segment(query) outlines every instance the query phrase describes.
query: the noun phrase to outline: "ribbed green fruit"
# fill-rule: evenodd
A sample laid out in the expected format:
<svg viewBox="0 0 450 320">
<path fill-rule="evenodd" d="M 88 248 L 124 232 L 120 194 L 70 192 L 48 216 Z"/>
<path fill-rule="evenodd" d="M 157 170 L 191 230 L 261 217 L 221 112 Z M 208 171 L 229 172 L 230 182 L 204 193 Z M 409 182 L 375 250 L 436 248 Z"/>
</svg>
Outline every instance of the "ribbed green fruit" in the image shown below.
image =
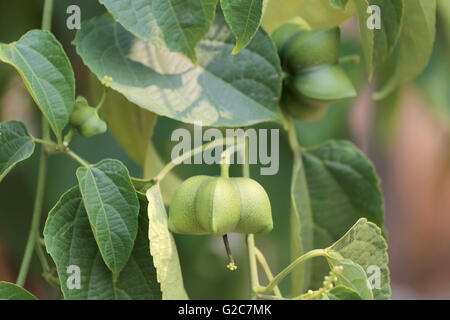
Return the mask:
<svg viewBox="0 0 450 320">
<path fill-rule="evenodd" d="M 222 236 L 228 233 L 233 232 L 240 219 L 241 200 L 238 192 L 230 180 L 230 179 L 219 177 L 208 182 L 199 189 L 196 198 L 196 215 L 200 226 L 210 234 L 218 236 Z"/>
<path fill-rule="evenodd" d="M 197 235 L 207 234 L 208 232 L 201 227 L 197 219 L 196 210 L 196 204 L 195 200 L 200 187 L 215 178 L 208 176 L 202 175 L 191 177 L 185 181 L 181 185 L 176 191 L 172 199 L 170 206 L 168 223 L 169 229 L 172 232 L 180 234 Z"/>
<path fill-rule="evenodd" d="M 299 32 L 290 38 L 283 50 L 283 56 L 287 61 L 287 65 L 290 70 L 294 72 L 306 68 L 327 64 L 334 64 L 338 62 L 340 47 L 340 31 L 339 27 L 334 27 L 330 28 L 325 28 L 304 32 Z"/>
<path fill-rule="evenodd" d="M 233 232 L 247 234 L 252 234 L 270 232 L 273 228 L 273 224 L 270 200 L 265 190 L 259 183 L 252 179 L 246 178 L 230 178 L 231 181 L 236 189 L 238 190 L 241 201 L 240 218 L 238 223 Z"/>
</svg>

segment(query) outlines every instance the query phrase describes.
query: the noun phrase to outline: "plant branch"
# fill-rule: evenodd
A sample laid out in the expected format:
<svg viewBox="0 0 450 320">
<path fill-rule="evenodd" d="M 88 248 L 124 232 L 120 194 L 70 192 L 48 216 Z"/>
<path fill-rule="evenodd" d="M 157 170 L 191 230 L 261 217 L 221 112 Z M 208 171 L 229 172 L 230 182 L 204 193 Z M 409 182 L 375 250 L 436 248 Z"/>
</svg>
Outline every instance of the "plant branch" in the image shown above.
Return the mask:
<svg viewBox="0 0 450 320">
<path fill-rule="evenodd" d="M 47 172 L 47 157 L 45 153 L 43 146 L 40 155 L 40 159 L 38 175 L 37 187 L 31 224 L 28 238 L 23 258 L 16 283 L 19 286 L 23 287 L 26 279 L 35 245 L 38 240 L 40 220 L 41 216 L 44 196 L 46 174 Z"/>
<path fill-rule="evenodd" d="M 269 282 L 273 281 L 274 278 L 270 268 L 264 256 L 261 251 L 257 248 L 255 246 L 255 252 L 256 258 L 259 263 L 263 269 Z M 275 286 L 273 291 L 274 291 L 275 296 L 282 298 L 282 295 L 278 287 L 279 286 Z"/>
</svg>

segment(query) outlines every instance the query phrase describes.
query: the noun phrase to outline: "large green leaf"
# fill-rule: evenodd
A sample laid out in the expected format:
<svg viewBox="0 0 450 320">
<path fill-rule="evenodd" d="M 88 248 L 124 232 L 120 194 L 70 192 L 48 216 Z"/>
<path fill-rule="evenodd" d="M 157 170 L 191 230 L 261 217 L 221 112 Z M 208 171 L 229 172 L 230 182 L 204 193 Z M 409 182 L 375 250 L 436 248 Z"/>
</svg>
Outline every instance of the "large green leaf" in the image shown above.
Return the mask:
<svg viewBox="0 0 450 320">
<path fill-rule="evenodd" d="M 182 53 L 188 57 L 194 62 L 197 62 L 196 46 L 209 30 L 216 10 L 217 0 L 104 0 L 100 0 L 117 21 L 122 24 L 125 28 L 141 39 L 149 42 L 161 49 Z"/>
<path fill-rule="evenodd" d="M 180 54 L 164 51 L 136 38 L 112 19 L 106 18 L 96 18 L 84 24 L 76 36 L 74 43 L 85 64 L 101 79 L 106 76 L 112 77 L 111 87 L 121 93 L 132 102 L 155 113 L 189 123 L 201 122 L 205 125 L 220 127 L 230 127 L 245 126 L 264 121 L 281 121 L 281 116 L 278 110 L 278 101 L 281 90 L 281 70 L 277 51 L 269 36 L 262 30 L 258 31 L 252 42 L 238 55 L 230 55 L 234 42 L 233 34 L 227 26 L 222 15 L 217 14 L 215 21 L 205 39 L 200 42 L 198 49 L 199 65 L 195 66 L 186 58 Z"/>
<path fill-rule="evenodd" d="M 12 283 L 1 281 L 0 282 L 0 300 L 37 300 L 37 298 L 32 294 L 23 288 Z"/>
<path fill-rule="evenodd" d="M 44 231 L 44 236 L 46 247 L 56 264 L 61 286 L 65 299 L 160 299 L 161 295 L 152 258 L 148 253 L 149 248 L 147 237 L 147 230 L 148 222 L 146 209 L 147 205 L 145 198 L 140 198 L 141 208 L 139 219 L 139 228 L 134 247 L 129 260 L 116 281 L 113 280 L 113 275 L 103 261 L 90 225 L 78 185 L 64 194 L 49 214 Z M 77 266 L 80 271 L 80 288 L 73 287 L 72 275 L 68 270 L 68 266 Z"/>
<path fill-rule="evenodd" d="M 397 45 L 392 56 L 388 60 L 385 72 L 389 75 L 386 83 L 382 83 L 380 89 L 375 96 L 379 100 L 385 98 L 397 88 L 401 84 L 413 79 L 421 73 L 427 65 L 432 52 L 436 30 L 436 0 L 409 0 L 404 2 L 404 7 L 403 22 L 400 37 Z"/>
<path fill-rule="evenodd" d="M 316 248 L 328 247 L 346 233 L 358 219 L 364 217 L 383 227 L 384 213 L 384 203 L 379 184 L 380 182 L 371 163 L 364 154 L 348 141 L 330 141 L 318 147 L 305 150 L 302 155 L 302 159 L 295 159 L 291 191 L 293 205 L 291 216 L 292 258 L 294 259 L 303 253 Z M 319 287 L 324 275 L 328 272 L 328 268 L 322 259 L 314 259 L 310 266 L 306 265 L 306 269 L 298 268 L 293 274 L 293 295 L 299 295 L 301 291 L 309 286 L 315 288 Z"/>
<path fill-rule="evenodd" d="M 94 166 L 89 168 L 83 167 L 78 168 L 76 173 L 83 198 L 91 226 L 99 247 L 101 255 L 109 269 L 117 276 L 129 259 L 138 230 L 138 225 L 139 203 L 127 169 L 120 161 L 108 159 L 100 162 Z"/>
<path fill-rule="evenodd" d="M 343 237 L 330 247 L 331 250 L 337 252 L 345 258 L 350 260 L 359 265 L 368 273 L 369 281 L 371 268 L 379 269 L 380 273 L 379 288 L 372 287 L 372 291 L 375 299 L 389 299 L 391 294 L 388 264 L 387 244 L 383 237 L 379 227 L 365 219 L 360 219 Z"/>
<path fill-rule="evenodd" d="M 168 228 L 168 219 L 162 198 L 159 184 L 156 184 L 147 191 L 149 226 L 149 231 L 148 235 L 150 243 L 150 252 L 153 257 L 157 272 L 157 277 L 158 281 L 161 285 L 162 297 L 165 300 L 171 300 L 188 299 L 184 286 L 178 254 L 174 239 Z"/>
<path fill-rule="evenodd" d="M 382 65 L 392 52 L 396 45 L 400 35 L 403 16 L 404 0 L 398 0 L 394 1 L 386 0 L 355 0 L 355 5 L 357 9 L 362 46 L 366 61 L 367 68 L 369 73 L 369 77 L 371 78 L 375 70 Z M 380 15 L 381 29 L 368 29 L 367 22 L 369 15 L 367 9 L 369 5 L 377 5 L 380 9 Z"/>
<path fill-rule="evenodd" d="M 33 154 L 35 145 L 30 136 L 24 124 L 20 122 L 12 120 L 13 121 L 0 122 L 0 182 L 17 163 L 28 158 Z"/>
<path fill-rule="evenodd" d="M 234 55 L 238 53 L 249 44 L 256 33 L 260 25 L 263 9 L 263 0 L 220 0 L 221 6 L 226 20 L 236 38 L 236 45 L 233 51 Z"/>
<path fill-rule="evenodd" d="M 49 31 L 33 30 L 26 33 L 19 41 L 8 44 L 0 44 L 0 60 L 14 66 L 18 71 L 22 77 L 30 93 L 48 121 L 56 136 L 60 139 L 62 131 L 67 124 L 74 104 L 75 96 L 75 83 L 74 74 L 70 63 L 61 45 Z"/>
</svg>

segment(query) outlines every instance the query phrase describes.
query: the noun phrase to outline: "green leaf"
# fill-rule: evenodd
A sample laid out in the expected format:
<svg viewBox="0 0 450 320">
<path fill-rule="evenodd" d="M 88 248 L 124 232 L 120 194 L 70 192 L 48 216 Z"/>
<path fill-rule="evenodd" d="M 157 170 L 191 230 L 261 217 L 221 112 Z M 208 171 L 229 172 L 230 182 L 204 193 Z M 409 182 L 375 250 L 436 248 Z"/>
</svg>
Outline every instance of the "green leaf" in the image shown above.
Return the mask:
<svg viewBox="0 0 450 320">
<path fill-rule="evenodd" d="M 237 54 L 250 43 L 257 31 L 260 25 L 263 9 L 263 0 L 220 0 L 223 13 L 227 22 L 236 38 L 236 45 L 233 50 L 233 54 Z"/>
<path fill-rule="evenodd" d="M 49 31 L 33 30 L 26 33 L 19 41 L 8 44 L 0 44 L 0 60 L 15 67 L 22 77 L 30 93 L 38 106 L 48 121 L 56 136 L 60 139 L 64 127 L 68 124 L 70 115 L 74 104 L 75 96 L 75 83 L 74 74 L 70 63 L 61 45 Z"/>
<path fill-rule="evenodd" d="M 88 168 L 82 167 L 78 168 L 76 173 L 82 195 L 94 235 L 99 247 L 103 259 L 110 270 L 117 276 L 126 264 L 130 256 L 137 233 L 138 227 L 139 203 L 127 169 L 120 161 L 108 159 L 100 162 L 94 166 Z"/>
<path fill-rule="evenodd" d="M 436 30 L 436 0 L 409 0 L 404 2 L 404 7 L 403 22 L 400 37 L 393 54 L 387 62 L 386 72 L 388 73 L 388 80 L 384 83 L 375 95 L 375 99 L 380 100 L 386 97 L 400 85 L 413 79 L 421 73 L 427 65 L 432 52 Z"/>
<path fill-rule="evenodd" d="M 24 124 L 18 121 L 11 120 L 13 121 L 0 122 L 0 182 L 17 163 L 30 157 L 34 151 L 35 145 Z"/>
<path fill-rule="evenodd" d="M 335 8 L 338 8 L 342 10 L 345 10 L 349 0 L 330 0 L 331 5 Z"/>
<path fill-rule="evenodd" d="M 367 276 L 363 268 L 359 265 L 348 259 L 343 259 L 341 255 L 337 253 L 331 252 L 327 255 L 327 260 L 330 266 L 330 268 L 341 267 L 343 268 L 341 272 L 337 275 L 338 281 L 337 283 L 352 289 L 364 300 L 373 300 L 373 296 L 372 291 L 368 284 Z"/>
<path fill-rule="evenodd" d="M 109 90 L 104 105 L 100 110 L 101 116 L 108 124 L 108 128 L 114 137 L 129 156 L 133 160 L 142 167 L 144 166 L 145 158 L 149 154 L 150 150 L 149 144 L 153 135 L 153 130 L 157 120 L 157 115 L 145 109 L 141 108 L 130 102 L 126 98 L 116 91 Z M 98 82 L 98 80 L 92 77 L 93 88 L 96 93 L 96 100 L 100 99 L 101 93 L 103 89 Z"/>
<path fill-rule="evenodd" d="M 148 235 L 150 243 L 150 252 L 153 257 L 157 272 L 157 279 L 161 286 L 162 296 L 163 300 L 171 300 L 188 299 L 184 286 L 178 254 L 174 239 L 168 228 L 168 222 L 167 215 L 162 198 L 159 184 L 156 184 L 147 191 L 147 198 L 149 202 L 148 208 L 149 226 L 149 231 Z"/>
<path fill-rule="evenodd" d="M 37 298 L 32 294 L 23 288 L 12 283 L 1 281 L 0 282 L 0 300 L 37 300 Z"/>
<path fill-rule="evenodd" d="M 141 208 L 139 219 L 139 228 L 134 247 L 129 260 L 121 272 L 117 280 L 113 281 L 113 275 L 103 261 L 96 243 L 78 186 L 76 186 L 65 193 L 49 214 L 44 231 L 44 238 L 47 250 L 55 262 L 61 284 L 61 288 L 65 299 L 100 299 L 104 300 L 117 299 L 161 299 L 161 293 L 156 278 L 156 271 L 154 267 L 152 258 L 148 253 L 149 247 L 147 237 L 147 229 L 148 221 L 146 209 L 147 205 L 145 198 L 140 198 Z M 74 285 L 74 274 L 68 271 L 68 266 L 78 266 L 80 273 L 80 286 L 78 290 Z"/>
<path fill-rule="evenodd" d="M 355 291 L 353 289 L 346 287 L 342 285 L 337 285 L 337 286 L 330 290 L 327 295 L 330 300 L 362 300 L 361 296 Z"/>
<path fill-rule="evenodd" d="M 302 162 L 297 158 L 294 162 L 291 197 L 293 202 L 293 207 L 291 211 L 291 236 L 292 260 L 300 255 L 313 249 L 328 247 L 347 232 L 359 218 L 364 217 L 383 227 L 384 213 L 384 204 L 382 194 L 379 186 L 380 182 L 371 163 L 364 154 L 355 147 L 352 143 L 344 141 L 330 141 L 320 146 L 304 150 L 302 157 Z M 322 259 L 316 259 L 302 268 L 297 268 L 293 274 L 293 295 L 299 295 L 303 289 L 310 287 L 319 288 L 324 275 L 328 272 L 328 268 Z M 297 164 L 303 162 L 303 166 Z"/>
<path fill-rule="evenodd" d="M 391 54 L 396 45 L 400 35 L 403 16 L 404 0 L 393 1 L 377 0 L 355 0 L 355 5 L 357 9 L 362 46 L 370 79 L 372 78 L 374 71 L 382 65 Z M 377 5 L 380 9 L 380 29 L 372 29 L 368 28 L 367 23 L 369 16 L 367 10 L 369 5 Z"/>
<path fill-rule="evenodd" d="M 365 219 L 360 219 L 343 237 L 330 247 L 332 251 L 337 252 L 345 258 L 350 260 L 359 265 L 368 273 L 369 282 L 371 282 L 371 268 L 375 268 L 373 275 L 377 277 L 376 270 L 379 267 L 380 275 L 379 288 L 376 287 L 376 280 L 372 286 L 373 295 L 375 299 L 389 299 L 391 295 L 387 248 L 386 242 L 379 227 Z"/>
<path fill-rule="evenodd" d="M 117 21 L 140 39 L 150 42 L 155 46 L 161 49 L 184 54 L 195 63 L 197 62 L 197 55 L 195 49 L 198 43 L 206 34 L 210 27 L 215 15 L 217 0 L 109 0 L 100 0 Z"/>
<path fill-rule="evenodd" d="M 281 69 L 277 51 L 269 36 L 262 30 L 258 31 L 253 41 L 238 55 L 230 55 L 235 40 L 222 15 L 217 14 L 216 19 L 208 35 L 200 43 L 198 47 L 199 65 L 195 66 L 187 59 L 181 55 L 160 50 L 151 45 L 136 38 L 112 19 L 104 18 L 96 18 L 84 24 L 74 40 L 77 50 L 87 66 L 101 79 L 106 76 L 112 77 L 111 87 L 124 95 L 127 99 L 141 107 L 163 116 L 190 123 L 197 123 L 201 121 L 203 125 L 223 127 L 247 126 L 256 123 L 268 121 L 281 121 L 281 116 L 278 110 L 278 102 L 281 91 Z"/>
</svg>

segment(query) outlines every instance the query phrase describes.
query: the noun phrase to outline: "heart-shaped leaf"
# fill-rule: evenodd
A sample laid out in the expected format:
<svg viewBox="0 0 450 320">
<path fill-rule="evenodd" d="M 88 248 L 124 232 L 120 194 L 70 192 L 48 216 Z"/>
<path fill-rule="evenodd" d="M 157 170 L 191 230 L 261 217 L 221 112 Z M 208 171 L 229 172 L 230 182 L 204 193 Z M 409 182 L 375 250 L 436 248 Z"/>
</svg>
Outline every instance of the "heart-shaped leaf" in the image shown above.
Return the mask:
<svg viewBox="0 0 450 320">
<path fill-rule="evenodd" d="M 379 227 L 365 219 L 360 219 L 345 235 L 330 247 L 332 251 L 337 252 L 343 257 L 350 260 L 359 265 L 364 269 L 372 286 L 373 295 L 375 299 L 390 299 L 391 293 L 388 264 L 387 244 Z"/>
<path fill-rule="evenodd" d="M 11 120 L 13 121 L 0 122 L 0 183 L 10 170 L 19 162 L 28 158 L 33 154 L 35 145 L 30 136 L 24 124 L 18 121 Z"/>
<path fill-rule="evenodd" d="M 99 299 L 103 300 L 118 299 L 137 299 L 156 300 L 161 298 L 161 293 L 156 278 L 156 271 L 151 257 L 148 253 L 149 247 L 147 237 L 147 202 L 145 198 L 139 198 L 142 209 L 139 216 L 139 228 L 134 247 L 129 259 L 116 281 L 113 280 L 113 275 L 103 261 L 90 225 L 78 185 L 65 193 L 50 212 L 44 230 L 44 237 L 47 250 L 55 262 L 61 284 L 61 288 L 65 299 Z"/>
<path fill-rule="evenodd" d="M 23 288 L 12 283 L 1 281 L 0 282 L 0 300 L 37 300 L 37 298 L 32 294 Z"/>
<path fill-rule="evenodd" d="M 33 30 L 28 32 L 19 40 L 10 44 L 0 44 L 0 60 L 14 66 L 18 71 L 22 77 L 30 93 L 44 115 L 47 119 L 57 138 L 61 140 L 62 131 L 68 123 L 75 99 L 75 83 L 74 74 L 70 63 L 61 45 L 49 31 Z"/>
<path fill-rule="evenodd" d="M 78 168 L 76 173 L 86 209 L 101 255 L 109 269 L 117 276 L 129 259 L 138 230 L 138 225 L 139 203 L 127 169 L 120 161 L 108 159 L 100 162 L 94 166 L 89 168 L 83 167 Z"/>
<path fill-rule="evenodd" d="M 262 30 L 258 31 L 252 42 L 238 55 L 230 55 L 234 44 L 234 36 L 226 24 L 222 15 L 218 13 L 209 33 L 198 45 L 199 65 L 194 65 L 182 55 L 161 50 L 135 37 L 112 19 L 108 18 L 95 18 L 85 23 L 77 34 L 74 42 L 83 61 L 100 80 L 107 76 L 112 78 L 110 86 L 121 93 L 132 102 L 155 113 L 188 123 L 202 122 L 203 126 L 228 127 L 248 126 L 255 123 L 270 121 L 282 122 L 278 108 L 278 101 L 281 91 L 281 67 L 276 49 L 269 36 Z"/>
</svg>

